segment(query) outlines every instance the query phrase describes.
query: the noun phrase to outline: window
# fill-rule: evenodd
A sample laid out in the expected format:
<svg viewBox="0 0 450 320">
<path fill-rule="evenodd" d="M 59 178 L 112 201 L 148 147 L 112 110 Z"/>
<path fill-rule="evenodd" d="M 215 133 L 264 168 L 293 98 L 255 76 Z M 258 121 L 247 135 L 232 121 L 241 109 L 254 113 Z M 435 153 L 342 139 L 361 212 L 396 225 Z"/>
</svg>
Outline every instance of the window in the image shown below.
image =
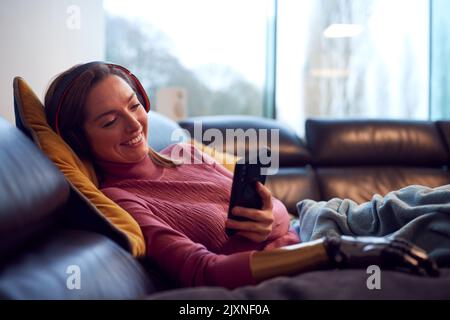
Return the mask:
<svg viewBox="0 0 450 320">
<path fill-rule="evenodd" d="M 268 13 L 273 0 L 160 0 L 130 1 L 104 0 L 106 15 L 106 59 L 123 65 L 136 72 L 150 96 L 152 101 L 152 106 L 164 113 L 173 111 L 175 119 L 186 116 L 232 114 L 263 115 L 263 105 L 266 58 L 266 28 Z"/>
<path fill-rule="evenodd" d="M 449 83 L 450 65 L 446 58 L 449 48 L 450 25 L 446 18 L 450 3 L 446 0 L 191 0 L 134 0 L 128 1 L 104 0 L 107 17 L 107 60 L 122 64 L 135 71 L 151 97 L 152 105 L 160 112 L 174 111 L 175 117 L 230 114 L 272 115 L 291 126 L 302 136 L 305 119 L 312 117 L 353 118 L 432 119 L 450 118 L 450 108 L 445 108 L 450 102 Z"/>
<path fill-rule="evenodd" d="M 432 0 L 432 21 L 431 26 L 432 30 L 431 49 L 431 82 L 430 89 L 431 93 L 430 97 L 431 119 L 450 119 L 450 65 L 449 61 L 450 43 L 450 23 L 448 16 L 450 9 L 450 1 L 446 0 Z"/>
<path fill-rule="evenodd" d="M 427 119 L 429 114 L 429 2 L 422 0 L 309 0 L 305 1 L 291 0 L 279 0 L 278 7 L 277 93 L 277 117 L 290 125 L 302 135 L 304 121 L 310 117 L 327 117 L 340 118 L 345 117 L 421 119 Z"/>
</svg>

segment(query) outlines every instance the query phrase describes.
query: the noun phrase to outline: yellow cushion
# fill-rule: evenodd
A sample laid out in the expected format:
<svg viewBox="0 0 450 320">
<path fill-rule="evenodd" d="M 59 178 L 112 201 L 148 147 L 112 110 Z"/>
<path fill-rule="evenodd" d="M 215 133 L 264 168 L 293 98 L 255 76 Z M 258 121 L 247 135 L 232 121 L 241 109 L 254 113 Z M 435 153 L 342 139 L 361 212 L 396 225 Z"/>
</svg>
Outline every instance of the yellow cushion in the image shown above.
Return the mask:
<svg viewBox="0 0 450 320">
<path fill-rule="evenodd" d="M 93 210 L 103 216 L 116 228 L 126 236 L 129 242 L 131 251 L 134 256 L 143 256 L 145 253 L 145 241 L 140 227 L 130 214 L 104 195 L 97 187 L 98 185 L 96 176 L 92 164 L 87 162 L 83 163 L 61 137 L 57 135 L 47 123 L 43 105 L 25 81 L 19 77 L 14 78 L 14 95 L 18 112 L 24 126 L 30 133 L 35 142 L 41 149 L 55 164 L 64 174 L 72 186 L 74 186 L 84 197 L 81 198 L 89 201 L 97 210 Z"/>
<path fill-rule="evenodd" d="M 190 143 L 196 147 L 198 149 L 212 157 L 219 163 L 232 173 L 234 173 L 234 168 L 236 163 L 239 159 L 239 157 L 237 157 L 231 154 L 224 152 L 217 151 L 217 150 L 211 147 L 207 146 L 200 142 L 194 139 L 191 139 Z"/>
</svg>

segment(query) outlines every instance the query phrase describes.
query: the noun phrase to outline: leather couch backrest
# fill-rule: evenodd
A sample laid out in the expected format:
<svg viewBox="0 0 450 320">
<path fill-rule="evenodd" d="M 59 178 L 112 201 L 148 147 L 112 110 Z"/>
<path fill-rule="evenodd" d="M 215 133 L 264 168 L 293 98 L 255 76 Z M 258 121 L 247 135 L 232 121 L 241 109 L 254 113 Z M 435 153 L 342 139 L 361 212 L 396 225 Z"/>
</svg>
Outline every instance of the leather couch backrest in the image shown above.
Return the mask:
<svg viewBox="0 0 450 320">
<path fill-rule="evenodd" d="M 276 175 L 269 176 L 266 183 L 273 195 L 281 200 L 286 206 L 289 212 L 295 214 L 297 200 L 306 198 L 319 200 L 319 195 L 314 172 L 310 168 L 304 165 L 311 163 L 311 156 L 304 143 L 293 130 L 277 121 L 260 117 L 244 116 L 222 116 L 208 116 L 188 119 L 180 122 L 180 126 L 188 131 L 191 137 L 206 144 L 212 143 L 221 150 L 234 154 L 243 154 L 249 150 L 257 148 L 259 143 L 265 144 L 266 143 L 270 146 L 272 153 L 279 152 L 279 163 L 280 167 Z M 253 130 L 257 139 L 252 141 L 243 139 L 235 139 L 233 146 L 227 145 L 227 130 L 241 129 L 243 133 L 244 137 L 250 137 Z M 222 145 L 207 135 L 207 131 L 214 133 L 213 130 L 223 136 Z M 271 130 L 277 130 L 279 144 L 273 144 L 271 140 Z M 267 130 L 260 135 L 258 129 L 264 129 Z M 267 134 L 267 140 L 264 139 L 263 134 Z"/>
<path fill-rule="evenodd" d="M 243 154 L 249 150 L 257 148 L 260 143 L 267 143 L 273 153 L 279 153 L 280 166 L 287 167 L 301 166 L 310 163 L 311 160 L 309 152 L 305 147 L 303 141 L 296 135 L 294 131 L 277 121 L 258 117 L 246 116 L 207 116 L 197 118 L 193 117 L 179 123 L 181 127 L 186 129 L 191 135 L 191 137 L 206 144 L 216 141 L 207 141 L 211 138 L 202 135 L 208 130 L 213 133 L 211 130 L 218 130 L 221 134 L 223 138 L 223 144 L 226 151 L 235 155 Z M 242 129 L 244 139 L 236 139 L 232 146 L 227 145 L 227 130 Z M 274 138 L 277 134 L 279 138 L 279 143 L 274 144 L 271 140 L 272 132 Z M 251 140 L 245 137 L 250 137 L 254 133 L 256 140 Z M 261 131 L 258 129 L 266 129 Z"/>
<path fill-rule="evenodd" d="M 255 117 L 231 116 L 211 116 L 207 117 L 191 118 L 180 122 L 181 127 L 185 128 L 198 140 L 202 140 L 204 132 L 209 129 L 215 129 L 225 135 L 226 129 L 279 129 L 280 144 L 278 148 L 272 146 L 272 151 L 279 152 L 280 169 L 276 175 L 268 177 L 267 184 L 273 194 L 283 202 L 291 213 L 295 213 L 296 203 L 302 199 L 328 200 L 334 197 L 349 198 L 359 202 L 369 201 L 375 193 L 383 194 L 413 184 L 418 184 L 433 187 L 450 183 L 450 177 L 447 168 L 450 161 L 450 122 L 446 121 L 439 122 L 404 120 L 338 120 L 308 119 L 305 125 L 306 144 L 294 131 L 277 121 Z M 246 149 L 255 147 L 238 141 L 237 149 Z M 195 121 L 201 122 L 201 127 L 195 128 Z"/>
<path fill-rule="evenodd" d="M 313 165 L 329 166 L 342 165 L 342 166 L 389 165 L 416 166 L 437 166 L 449 164 L 449 158 L 445 142 L 435 123 L 424 121 L 367 120 L 328 120 L 308 119 L 306 123 L 306 139 L 313 158 Z"/>
<path fill-rule="evenodd" d="M 370 200 L 374 194 L 386 195 L 390 191 L 397 190 L 409 185 L 417 184 L 432 187 L 436 187 L 450 183 L 450 175 L 447 169 L 449 161 L 448 147 L 441 129 L 436 123 L 428 121 L 360 120 L 327 120 L 311 119 L 306 121 L 306 136 L 312 159 L 322 200 L 328 200 L 335 197 L 342 198 L 348 198 L 360 203 Z"/>
</svg>

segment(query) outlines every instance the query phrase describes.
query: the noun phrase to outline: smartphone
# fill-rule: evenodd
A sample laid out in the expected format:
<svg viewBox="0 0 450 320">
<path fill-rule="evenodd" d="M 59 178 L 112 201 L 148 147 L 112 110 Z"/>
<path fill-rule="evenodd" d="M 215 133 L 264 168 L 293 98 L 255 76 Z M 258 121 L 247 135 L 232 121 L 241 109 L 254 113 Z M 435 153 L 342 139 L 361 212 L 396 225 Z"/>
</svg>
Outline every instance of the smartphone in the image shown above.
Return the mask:
<svg viewBox="0 0 450 320">
<path fill-rule="evenodd" d="M 262 168 L 267 167 L 267 165 L 262 165 L 261 162 L 256 160 L 257 161 L 240 162 L 238 161 L 235 166 L 228 212 L 228 218 L 240 221 L 245 221 L 250 219 L 233 215 L 232 210 L 235 206 L 239 206 L 249 208 L 262 209 L 262 200 L 256 188 L 256 184 L 258 181 L 265 185 L 266 177 L 267 176 L 262 174 Z M 228 236 L 235 234 L 238 230 L 226 228 L 226 232 Z"/>
</svg>

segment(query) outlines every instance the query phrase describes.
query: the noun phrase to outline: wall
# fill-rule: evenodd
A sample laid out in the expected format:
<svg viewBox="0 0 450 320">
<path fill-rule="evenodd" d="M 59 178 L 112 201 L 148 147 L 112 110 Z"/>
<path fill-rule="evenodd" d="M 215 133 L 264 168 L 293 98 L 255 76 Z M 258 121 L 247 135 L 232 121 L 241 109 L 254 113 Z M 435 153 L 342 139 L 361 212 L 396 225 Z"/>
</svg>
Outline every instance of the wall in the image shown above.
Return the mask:
<svg viewBox="0 0 450 320">
<path fill-rule="evenodd" d="M 95 60 L 104 60 L 104 21 L 102 0 L 2 0 L 0 6 L 0 116 L 13 123 L 14 119 L 12 85 L 14 76 L 22 76 L 31 86 L 42 101 L 47 87 L 51 79 L 57 74 L 75 64 Z"/>
</svg>

